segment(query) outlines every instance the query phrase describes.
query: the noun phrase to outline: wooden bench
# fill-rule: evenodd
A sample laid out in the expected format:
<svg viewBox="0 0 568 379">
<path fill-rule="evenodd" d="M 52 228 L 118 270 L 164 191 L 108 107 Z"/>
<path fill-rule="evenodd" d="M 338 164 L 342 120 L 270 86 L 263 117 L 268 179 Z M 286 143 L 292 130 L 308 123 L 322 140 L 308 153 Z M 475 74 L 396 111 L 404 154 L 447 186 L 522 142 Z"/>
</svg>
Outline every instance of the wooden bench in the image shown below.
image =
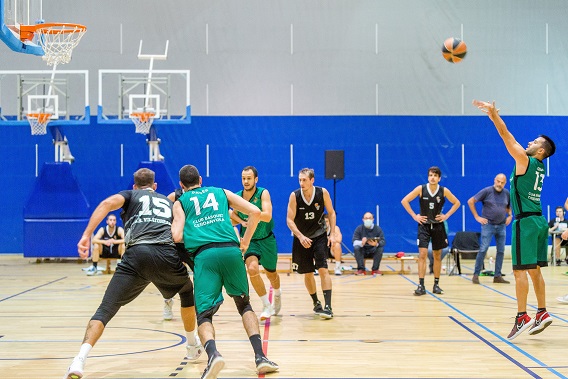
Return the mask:
<svg viewBox="0 0 568 379">
<path fill-rule="evenodd" d="M 389 261 L 396 261 L 400 262 L 400 270 L 394 270 L 382 271 L 383 274 L 410 274 L 410 270 L 405 267 L 409 262 L 413 262 L 417 260 L 417 256 L 406 256 L 399 258 L 395 256 L 383 256 L 382 261 L 380 262 Z M 292 259 L 292 254 L 278 254 L 278 261 L 277 272 L 281 273 L 285 273 L 289 275 L 293 272 Z M 356 262 L 355 257 L 351 255 L 347 254 L 342 256 L 342 262 Z M 352 272 L 355 273 L 356 269 L 352 270 Z M 370 261 L 370 258 L 365 259 Z"/>
<path fill-rule="evenodd" d="M 393 256 L 383 256 L 381 263 L 388 261 L 398 261 L 400 264 L 400 270 L 381 270 L 382 274 L 409 274 L 412 272 L 404 266 L 409 262 L 413 262 L 417 260 L 417 257 L 413 256 L 404 256 L 400 258 Z M 355 257 L 351 255 L 342 255 L 342 262 L 352 262 L 356 263 Z M 371 258 L 366 258 L 365 261 L 373 259 Z M 357 271 L 354 267 L 353 274 Z"/>
</svg>

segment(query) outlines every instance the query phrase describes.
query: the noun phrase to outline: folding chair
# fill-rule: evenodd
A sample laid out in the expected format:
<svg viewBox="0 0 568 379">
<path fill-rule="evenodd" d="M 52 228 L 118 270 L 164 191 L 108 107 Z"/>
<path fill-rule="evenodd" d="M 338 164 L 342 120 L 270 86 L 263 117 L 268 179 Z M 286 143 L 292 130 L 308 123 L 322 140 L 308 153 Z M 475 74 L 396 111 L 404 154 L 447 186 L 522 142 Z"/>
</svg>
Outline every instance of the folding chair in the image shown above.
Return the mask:
<svg viewBox="0 0 568 379">
<path fill-rule="evenodd" d="M 457 274 L 460 275 L 462 274 L 461 270 L 460 261 L 460 255 L 464 253 L 473 253 L 478 254 L 480 247 L 479 238 L 480 240 L 480 232 L 475 232 L 463 231 L 461 232 L 456 232 L 455 236 L 452 242 L 451 253 L 447 255 L 447 267 L 452 267 L 448 272 L 448 275 L 455 275 L 457 269 Z M 454 261 L 454 265 L 452 266 L 450 264 L 452 258 Z"/>
</svg>

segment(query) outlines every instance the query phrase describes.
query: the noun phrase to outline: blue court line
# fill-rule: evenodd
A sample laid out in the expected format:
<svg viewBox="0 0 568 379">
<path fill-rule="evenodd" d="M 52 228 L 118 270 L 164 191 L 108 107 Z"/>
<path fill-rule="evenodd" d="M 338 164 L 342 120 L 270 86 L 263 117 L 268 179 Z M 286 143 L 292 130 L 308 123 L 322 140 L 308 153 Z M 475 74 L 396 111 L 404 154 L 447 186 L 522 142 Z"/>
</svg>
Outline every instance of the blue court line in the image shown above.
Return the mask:
<svg viewBox="0 0 568 379">
<path fill-rule="evenodd" d="M 466 314 L 449 303 L 441 298 L 433 294 L 429 291 L 427 291 L 428 294 L 444 304 L 458 313 L 473 323 L 480 327 L 500 340 L 505 343 L 510 347 L 516 350 L 520 353 L 534 362 L 542 368 L 546 369 L 557 376 L 561 378 L 568 379 L 568 378 L 554 369 L 550 367 L 522 349 L 502 337 L 484 325 L 478 322 L 470 316 Z M 406 280 L 416 285 L 418 285 L 413 280 L 403 275 Z M 518 365 L 515 360 L 511 358 L 510 361 Z M 539 378 L 541 377 L 533 373 L 535 378 Z M 509 357 L 509 356 L 502 352 L 502 355 Z M 495 349 L 499 351 L 497 347 L 492 347 Z M 491 346 L 493 344 L 486 342 Z M 451 315 L 450 318 L 454 318 Z M 527 367 L 523 366 L 518 366 L 521 367 Z"/>
<path fill-rule="evenodd" d="M 480 287 L 481 286 L 496 293 L 515 301 L 517 301 L 516 297 L 514 297 L 496 289 L 488 286 L 484 284 L 480 284 Z M 568 323 L 568 320 L 553 313 L 549 312 L 550 316 L 557 319 Z M 538 306 L 527 304 L 527 307 L 537 311 L 538 307 Z M 463 277 L 462 277 L 464 280 L 471 281 L 471 279 Z"/>
<path fill-rule="evenodd" d="M 469 332 L 477 338 L 493 349 L 504 357 L 530 375 L 535 378 L 542 378 L 536 374 L 516 360 L 509 355 L 504 352 L 493 344 L 471 329 L 456 319 L 452 316 L 449 318 L 456 323 Z"/>
<path fill-rule="evenodd" d="M 89 355 L 89 358 L 111 357 L 118 356 L 131 355 L 144 353 L 163 350 L 172 348 L 180 345 L 186 343 L 186 337 L 180 334 L 162 330 L 155 329 L 141 328 L 115 327 L 106 327 L 106 329 L 117 329 L 138 330 L 155 332 L 162 333 L 175 336 L 180 338 L 180 341 L 171 345 L 160 348 L 129 352 L 97 355 Z M 63 357 L 57 358 L 53 357 L 39 358 L 7 358 L 1 357 L 0 361 L 11 361 L 9 360 L 17 361 L 40 360 L 54 360 L 69 359 L 73 359 L 73 357 Z M 73 328 L 75 329 L 80 327 L 64 327 L 67 328 Z"/>
<path fill-rule="evenodd" d="M 38 286 L 32 288 L 13 295 L 7 297 L 2 299 L 0 299 L 0 302 L 4 301 L 9 299 L 20 295 L 34 290 L 45 286 L 49 285 L 67 278 L 68 277 L 63 277 L 58 279 L 57 279 Z"/>
</svg>

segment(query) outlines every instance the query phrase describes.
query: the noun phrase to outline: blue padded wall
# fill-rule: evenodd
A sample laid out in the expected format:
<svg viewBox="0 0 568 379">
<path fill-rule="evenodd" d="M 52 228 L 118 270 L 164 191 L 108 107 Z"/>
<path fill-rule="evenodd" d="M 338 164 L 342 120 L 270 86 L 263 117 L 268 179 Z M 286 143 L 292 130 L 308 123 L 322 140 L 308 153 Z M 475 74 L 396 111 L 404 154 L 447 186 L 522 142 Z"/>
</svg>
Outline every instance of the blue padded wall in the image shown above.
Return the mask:
<svg viewBox="0 0 568 379">
<path fill-rule="evenodd" d="M 352 233 L 366 210 L 375 213 L 378 205 L 380 221 L 387 238 L 386 252 L 416 252 L 416 224 L 399 204 L 402 197 L 416 186 L 426 182 L 428 166 L 438 165 L 443 173 L 442 184 L 451 189 L 465 207 L 449 219 L 449 231 L 480 230 L 465 202 L 480 189 L 492 185 L 495 174 L 503 171 L 508 177 L 514 164 L 490 120 L 483 116 L 256 116 L 228 117 L 193 116 L 191 126 L 160 126 L 158 132 L 161 141 L 160 150 L 165 157 L 164 164 L 173 182 L 177 184 L 177 172 L 182 165 L 190 163 L 199 167 L 205 185 L 219 186 L 235 191 L 241 189 L 240 170 L 247 165 L 255 165 L 259 171 L 259 185 L 268 188 L 272 196 L 279 249 L 283 252 L 290 252 L 292 239 L 286 224 L 286 207 L 290 192 L 298 188 L 297 171 L 303 167 L 313 167 L 316 173 L 315 183 L 333 192 L 333 181 L 324 179 L 324 150 L 345 150 L 345 179 L 337 183 L 336 196 L 338 219 L 346 243 L 350 245 Z M 132 174 L 148 155 L 145 137 L 135 133 L 132 125 L 97 125 L 93 119 L 90 127 L 67 127 L 66 134 L 76 160 L 71 167 L 88 202 L 94 206 L 106 197 L 124 189 L 131 188 Z M 0 174 L 9 201 L 5 206 L 6 218 L 1 221 L 0 252 L 23 252 L 23 227 L 22 212 L 35 180 L 35 143 L 38 147 L 38 162 L 53 160 L 53 146 L 48 136 L 30 137 L 28 128 L 4 127 L 2 144 L 5 154 L 0 158 L 3 169 Z M 550 135 L 559 146 L 556 155 L 546 162 L 550 174 L 545 180 L 542 200 L 545 209 L 564 203 L 568 194 L 564 185 L 568 177 L 567 135 L 564 125 L 567 117 L 547 116 L 510 116 L 504 118 L 515 137 L 524 146 L 539 133 Z M 169 193 L 158 179 L 158 192 Z M 376 170 L 376 150 L 378 154 L 378 176 Z"/>
<path fill-rule="evenodd" d="M 160 162 L 143 161 L 139 163 L 137 170 L 138 169 L 143 168 L 147 168 L 155 172 L 155 181 L 158 185 L 157 191 L 167 196 L 169 194 L 174 191 L 176 187 L 172 178 L 169 173 L 167 168 L 164 162 L 158 161 Z M 128 188 L 131 188 L 134 183 L 133 178 Z"/>
<path fill-rule="evenodd" d="M 25 257 L 77 257 L 77 252 L 76 244 L 87 224 L 90 214 L 90 207 L 71 170 L 71 165 L 67 163 L 44 163 L 23 212 L 24 218 L 24 247 L 23 252 Z"/>
<path fill-rule="evenodd" d="M 44 163 L 31 194 L 24 208 L 24 219 L 46 219 L 63 218 L 70 219 L 85 218 L 90 216 L 90 206 L 85 196 L 81 190 L 72 172 L 72 167 L 68 162 L 56 163 Z"/>
</svg>

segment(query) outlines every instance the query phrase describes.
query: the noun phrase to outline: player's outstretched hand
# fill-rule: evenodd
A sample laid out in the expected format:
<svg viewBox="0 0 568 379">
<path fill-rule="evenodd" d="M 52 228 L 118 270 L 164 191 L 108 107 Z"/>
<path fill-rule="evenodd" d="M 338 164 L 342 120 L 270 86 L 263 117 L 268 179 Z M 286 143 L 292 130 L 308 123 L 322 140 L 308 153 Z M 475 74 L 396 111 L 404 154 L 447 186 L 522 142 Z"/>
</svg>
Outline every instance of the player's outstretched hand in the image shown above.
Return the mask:
<svg viewBox="0 0 568 379">
<path fill-rule="evenodd" d="M 499 111 L 500 110 L 495 107 L 495 101 L 491 102 L 493 103 L 483 101 L 475 100 L 472 101 L 473 105 L 485 113 L 486 113 L 490 116 L 491 116 L 498 113 Z"/>
<path fill-rule="evenodd" d="M 77 246 L 78 246 L 78 253 L 80 257 L 84 259 L 88 258 L 89 254 L 90 246 L 90 238 L 87 236 L 83 236 L 80 240 Z"/>
</svg>

